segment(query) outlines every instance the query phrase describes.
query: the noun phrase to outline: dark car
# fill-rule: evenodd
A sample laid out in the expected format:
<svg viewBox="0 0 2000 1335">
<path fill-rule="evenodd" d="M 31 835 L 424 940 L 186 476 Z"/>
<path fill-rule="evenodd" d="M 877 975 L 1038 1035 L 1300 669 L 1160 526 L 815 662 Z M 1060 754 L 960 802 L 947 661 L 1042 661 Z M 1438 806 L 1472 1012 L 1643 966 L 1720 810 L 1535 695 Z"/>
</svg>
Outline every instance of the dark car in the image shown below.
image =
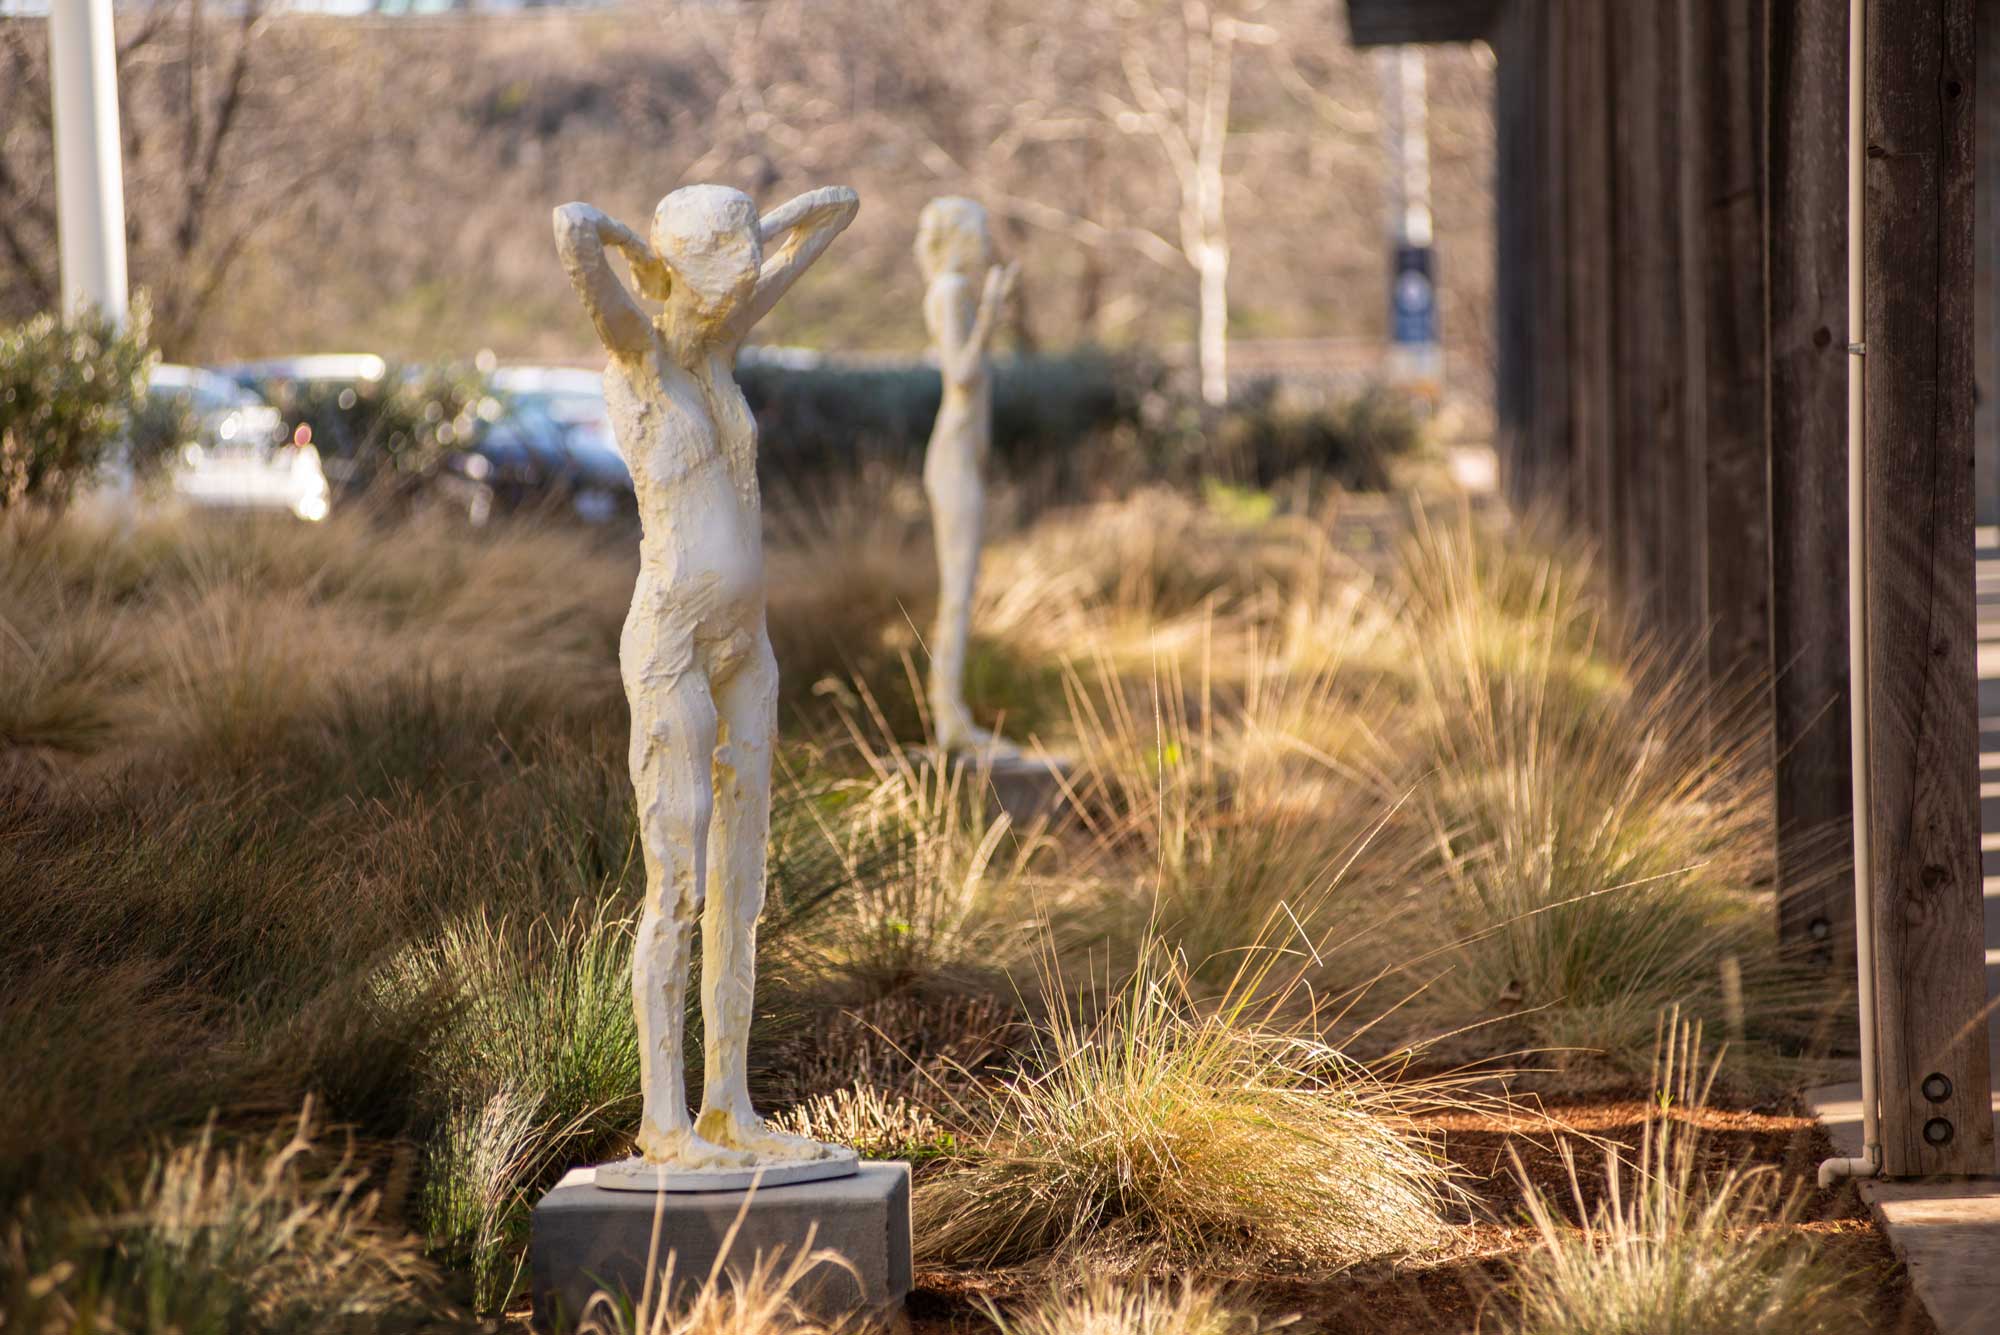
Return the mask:
<svg viewBox="0 0 2000 1335">
<path fill-rule="evenodd" d="M 609 468 L 594 452 L 574 448 L 571 428 L 531 406 L 503 401 L 500 411 L 490 419 L 482 418 L 468 447 L 446 457 L 441 485 L 474 524 L 484 524 L 497 514 L 533 512 L 576 517 L 592 523 L 605 523 L 635 514 L 630 477 L 614 454 Z"/>
</svg>

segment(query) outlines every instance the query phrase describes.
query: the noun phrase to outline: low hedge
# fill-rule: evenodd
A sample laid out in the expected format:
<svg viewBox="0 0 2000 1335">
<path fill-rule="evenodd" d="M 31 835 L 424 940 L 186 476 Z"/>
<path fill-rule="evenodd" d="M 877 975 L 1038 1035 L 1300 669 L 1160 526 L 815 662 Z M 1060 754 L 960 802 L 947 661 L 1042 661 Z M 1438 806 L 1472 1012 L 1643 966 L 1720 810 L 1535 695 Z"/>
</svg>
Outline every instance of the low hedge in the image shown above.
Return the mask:
<svg viewBox="0 0 2000 1335">
<path fill-rule="evenodd" d="M 1262 487 L 1305 469 L 1316 470 L 1356 489 L 1386 486 L 1392 460 L 1417 448 L 1421 426 L 1404 399 L 1379 388 L 1317 408 L 1287 404 L 1274 382 L 1251 386 L 1226 409 L 1211 409 L 1177 392 L 1172 375 L 1157 362 L 1088 352 L 1069 356 L 997 360 L 993 388 L 993 454 L 998 472 L 1068 485 L 1107 475 L 1181 480 L 1215 476 Z M 800 485 L 823 473 L 849 471 L 858 462 L 882 462 L 897 469 L 919 467 L 941 399 L 940 373 L 921 363 L 876 367 L 755 361 L 739 366 L 736 376 L 760 425 L 760 458 L 767 478 Z"/>
</svg>

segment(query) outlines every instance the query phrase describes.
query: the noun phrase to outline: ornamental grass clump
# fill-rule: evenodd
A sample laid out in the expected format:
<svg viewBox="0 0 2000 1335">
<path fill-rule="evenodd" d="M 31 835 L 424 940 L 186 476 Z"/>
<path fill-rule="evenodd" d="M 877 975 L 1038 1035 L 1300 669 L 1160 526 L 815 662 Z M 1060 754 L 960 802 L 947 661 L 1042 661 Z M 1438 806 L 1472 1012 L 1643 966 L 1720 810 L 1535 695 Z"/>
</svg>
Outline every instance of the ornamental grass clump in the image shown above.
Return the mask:
<svg viewBox="0 0 2000 1335">
<path fill-rule="evenodd" d="M 1438 889 L 1416 929 L 1434 935 L 1440 909 L 1453 945 L 1426 953 L 1414 971 L 1425 986 L 1415 1009 L 1439 1027 L 1498 1025 L 1493 1042 L 1555 1051 L 1551 1062 L 1573 1066 L 1578 1049 L 1623 1078 L 1643 1076 L 1654 1016 L 1670 1007 L 1738 1028 L 1747 1016 L 1730 1010 L 1737 979 L 1754 996 L 1752 1038 L 1777 1038 L 1813 1011 L 1775 955 L 1766 926 L 1771 913 L 1762 852 L 1770 846 L 1767 735 L 1725 694 L 1704 694 L 1649 653 L 1603 632 L 1586 574 L 1557 558 L 1488 552 L 1491 542 L 1465 529 L 1421 534 L 1409 573 L 1418 718 L 1411 731 L 1429 772 L 1417 782 L 1404 832 L 1429 845 L 1417 862 L 1418 875 Z"/>
<path fill-rule="evenodd" d="M 225 1335 L 240 1331 L 360 1333 L 418 1328 L 433 1314 L 435 1275 L 408 1238 L 376 1223 L 377 1200 L 345 1158 L 328 1166 L 315 1148 L 309 1103 L 289 1135 L 263 1146 L 220 1149 L 211 1126 L 195 1140 L 156 1158 L 142 1185 L 123 1208 L 61 1216 L 40 1215 L 0 1253 L 0 1308 L 10 1328 L 65 1335 L 171 1330 L 186 1335 Z"/>
<path fill-rule="evenodd" d="M 1537 1240 L 1532 1250 L 1514 1262 L 1513 1291 L 1518 1305 L 1503 1327 L 1511 1335 L 1825 1335 L 1864 1328 L 1844 1275 L 1802 1242 L 1795 1228 L 1802 1203 L 1770 1167 L 1744 1165 L 1717 1172 L 1699 1125 L 1715 1069 L 1701 1070 L 1700 1027 L 1670 1023 L 1665 1041 L 1656 1046 L 1655 1091 L 1659 1114 L 1647 1122 L 1637 1154 L 1615 1145 L 1607 1149 L 1601 1200 L 1587 1211 L 1575 1161 L 1568 1158 L 1571 1196 L 1578 1204 L 1578 1224 L 1517 1165 Z"/>
<path fill-rule="evenodd" d="M 1098 1276 L 1079 1288 L 1062 1286 L 1035 1305 L 1018 1313 L 993 1315 L 1002 1335 L 1254 1335 L 1262 1327 L 1256 1317 L 1229 1304 L 1215 1288 L 1184 1279 L 1178 1285 L 1123 1285 Z"/>
<path fill-rule="evenodd" d="M 1416 1255 L 1440 1243 L 1459 1194 L 1447 1165 L 1408 1120 L 1411 1112 L 1450 1097 L 1435 1083 L 1389 1080 L 1323 1042 L 1310 1020 L 1287 1020 L 1301 998 L 1269 982 L 1281 952 L 1252 945 L 1243 972 L 1216 1004 L 1197 1003 L 1183 959 L 1155 942 L 1144 946 L 1138 967 L 1094 1017 L 1051 982 L 1021 1070 L 991 1092 L 987 1127 L 960 1163 L 921 1186 L 915 1201 L 920 1249 L 932 1263 L 966 1266 L 1061 1265 L 1084 1261 L 1133 1272 L 1157 1265 L 1220 1271 L 1339 1269 L 1370 1259 Z"/>
</svg>

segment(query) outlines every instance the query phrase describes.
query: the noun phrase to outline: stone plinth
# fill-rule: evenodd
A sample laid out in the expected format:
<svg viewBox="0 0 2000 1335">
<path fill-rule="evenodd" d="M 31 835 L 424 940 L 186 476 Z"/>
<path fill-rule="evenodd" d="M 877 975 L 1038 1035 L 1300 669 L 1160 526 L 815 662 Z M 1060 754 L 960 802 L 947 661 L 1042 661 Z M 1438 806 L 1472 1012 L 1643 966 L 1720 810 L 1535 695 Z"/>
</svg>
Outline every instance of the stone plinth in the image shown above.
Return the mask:
<svg viewBox="0 0 2000 1335">
<path fill-rule="evenodd" d="M 741 1191 L 651 1193 L 597 1188 L 591 1167 L 573 1169 L 533 1210 L 530 1256 L 535 1325 L 541 1331 L 569 1330 L 594 1292 L 626 1293 L 636 1302 L 644 1287 L 650 1256 L 661 1269 L 673 1254 L 676 1295 L 684 1295 L 704 1282 L 740 1213 L 743 1219 L 723 1268 L 748 1269 L 758 1253 L 795 1255 L 808 1244 L 843 1256 L 856 1274 L 826 1263 L 816 1268 L 795 1297 L 808 1312 L 825 1317 L 896 1310 L 911 1283 L 910 1175 L 907 1163 L 868 1162 L 851 1176 Z"/>
<path fill-rule="evenodd" d="M 919 766 L 964 770 L 963 782 L 983 793 L 988 818 L 1006 813 L 1015 829 L 1023 829 L 1042 821 L 1060 825 L 1068 814 L 1064 782 L 1073 766 L 1069 760 L 1044 754 L 1003 752 L 944 754 L 932 747 L 914 747 L 908 753 Z"/>
</svg>

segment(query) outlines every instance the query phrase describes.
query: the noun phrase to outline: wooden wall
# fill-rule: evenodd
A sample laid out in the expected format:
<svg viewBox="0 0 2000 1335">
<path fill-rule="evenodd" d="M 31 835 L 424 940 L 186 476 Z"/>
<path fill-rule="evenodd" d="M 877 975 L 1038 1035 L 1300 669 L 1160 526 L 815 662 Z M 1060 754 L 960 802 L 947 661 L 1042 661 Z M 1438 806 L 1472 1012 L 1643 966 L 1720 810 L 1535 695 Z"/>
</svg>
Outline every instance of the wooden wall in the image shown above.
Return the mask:
<svg viewBox="0 0 2000 1335">
<path fill-rule="evenodd" d="M 1866 357 L 1849 354 L 1846 311 L 1847 0 L 1503 0 L 1491 31 L 1498 60 L 1500 343 L 1498 396 L 1507 486 L 1517 506 L 1552 510 L 1596 539 L 1615 590 L 1709 697 L 1771 724 L 1777 827 L 1771 862 L 1784 941 L 1836 980 L 1851 976 L 1854 940 L 1848 711 L 1846 395 L 1851 367 L 1862 366 L 1867 390 L 1869 765 L 1885 1166 L 1890 1173 L 1991 1172 L 1979 838 L 1973 557 L 1974 151 L 1974 98 L 1974 9 L 1997 0 L 1867 0 Z"/>
</svg>

